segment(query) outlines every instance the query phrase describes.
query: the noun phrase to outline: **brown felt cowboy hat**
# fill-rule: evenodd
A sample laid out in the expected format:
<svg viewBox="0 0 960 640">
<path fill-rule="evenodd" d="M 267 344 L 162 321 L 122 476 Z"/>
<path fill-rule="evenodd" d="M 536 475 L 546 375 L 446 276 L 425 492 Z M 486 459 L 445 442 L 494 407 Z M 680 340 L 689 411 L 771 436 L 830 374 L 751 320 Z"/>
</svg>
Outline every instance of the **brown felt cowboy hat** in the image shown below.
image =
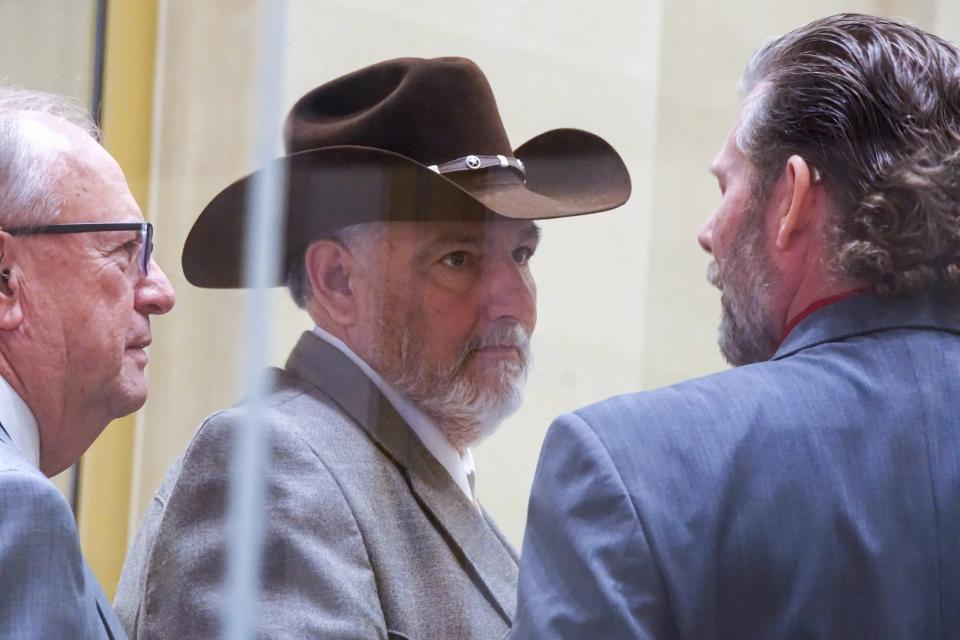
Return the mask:
<svg viewBox="0 0 960 640">
<path fill-rule="evenodd" d="M 628 171 L 616 151 L 600 137 L 578 129 L 551 129 L 513 150 L 506 135 L 491 88 L 481 70 L 471 61 L 463 58 L 416 59 L 404 58 L 382 62 L 341 77 L 310 91 L 295 104 L 286 121 L 287 155 L 277 160 L 286 170 L 282 274 L 286 273 L 292 261 L 312 240 L 328 236 L 338 228 L 360 223 L 391 220 L 428 221 L 481 219 L 491 215 L 515 219 L 545 219 L 599 212 L 621 206 L 632 191 Z M 229 288 L 242 286 L 247 199 L 252 176 L 247 176 L 224 189 L 205 207 L 188 235 L 181 260 L 188 281 L 200 287 Z"/>
</svg>

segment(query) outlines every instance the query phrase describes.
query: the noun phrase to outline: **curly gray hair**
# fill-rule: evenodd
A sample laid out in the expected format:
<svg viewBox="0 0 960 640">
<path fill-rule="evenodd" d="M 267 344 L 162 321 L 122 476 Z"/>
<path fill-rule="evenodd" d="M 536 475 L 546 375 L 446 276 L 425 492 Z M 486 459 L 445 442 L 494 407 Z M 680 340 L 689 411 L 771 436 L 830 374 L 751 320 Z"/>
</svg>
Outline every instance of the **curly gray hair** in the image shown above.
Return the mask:
<svg viewBox="0 0 960 640">
<path fill-rule="evenodd" d="M 834 243 L 834 271 L 867 282 L 882 294 L 920 293 L 934 288 L 960 294 L 960 53 L 954 45 L 912 26 L 873 16 L 843 14 L 818 20 L 763 45 L 751 60 L 740 83 L 746 98 L 742 122 L 735 141 L 759 171 L 757 191 L 766 195 L 790 155 L 798 154 L 820 170 L 837 211 L 829 239 Z"/>
</svg>

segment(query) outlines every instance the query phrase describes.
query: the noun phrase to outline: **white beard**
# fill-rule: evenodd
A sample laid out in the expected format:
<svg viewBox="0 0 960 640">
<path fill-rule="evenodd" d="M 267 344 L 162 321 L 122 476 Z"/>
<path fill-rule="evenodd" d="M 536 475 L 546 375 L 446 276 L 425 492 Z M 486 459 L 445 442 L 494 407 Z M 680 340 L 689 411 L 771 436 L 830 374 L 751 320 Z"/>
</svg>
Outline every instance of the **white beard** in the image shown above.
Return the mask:
<svg viewBox="0 0 960 640">
<path fill-rule="evenodd" d="M 529 334 L 519 323 L 512 322 L 495 325 L 483 335 L 472 339 L 462 346 L 453 365 L 446 368 L 422 361 L 422 342 L 416 339 L 406 324 L 397 337 L 400 362 L 387 380 L 418 405 L 420 409 L 438 425 L 453 445 L 460 451 L 477 443 L 494 432 L 499 425 L 519 408 L 531 358 Z M 492 373 L 494 381 L 485 385 L 477 385 L 467 374 L 468 360 L 477 349 L 493 345 L 515 347 L 520 357 L 501 361 Z"/>
</svg>

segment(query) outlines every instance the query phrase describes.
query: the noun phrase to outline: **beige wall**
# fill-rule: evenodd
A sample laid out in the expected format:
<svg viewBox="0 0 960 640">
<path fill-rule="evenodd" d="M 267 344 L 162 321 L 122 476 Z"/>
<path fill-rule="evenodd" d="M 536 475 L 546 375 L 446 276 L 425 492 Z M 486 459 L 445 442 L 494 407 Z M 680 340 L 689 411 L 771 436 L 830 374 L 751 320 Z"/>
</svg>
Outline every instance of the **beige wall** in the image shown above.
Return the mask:
<svg viewBox="0 0 960 640">
<path fill-rule="evenodd" d="M 514 145 L 552 127 L 575 126 L 600 133 L 621 151 L 633 175 L 634 195 L 617 213 L 544 223 L 544 240 L 533 267 L 538 280 L 540 319 L 534 342 L 535 365 L 524 408 L 476 451 L 479 495 L 515 543 L 521 542 L 527 496 L 543 434 L 554 415 L 611 395 L 669 383 L 722 368 L 714 341 L 719 301 L 703 278 L 707 260 L 695 243 L 696 230 L 717 201 L 716 188 L 706 169 L 732 123 L 737 106 L 735 82 L 752 49 L 764 38 L 841 9 L 895 13 L 947 34 L 960 32 L 958 11 L 946 2 L 837 2 L 822 0 L 772 5 L 758 0 L 724 3 L 690 0 L 572 3 L 538 1 L 482 3 L 299 0 L 290 2 L 284 103 L 288 105 L 307 90 L 342 73 L 394 55 L 463 55 L 475 59 L 488 75 Z M 250 158 L 257 31 L 252 0 L 169 0 L 160 4 L 153 194 L 148 207 L 158 230 L 157 255 L 179 290 L 176 312 L 156 321 L 150 371 L 152 395 L 138 425 L 138 456 L 131 517 L 138 520 L 164 473 L 205 415 L 235 400 L 243 352 L 239 329 L 244 300 L 241 293 L 196 290 L 184 282 L 179 266 L 179 250 L 197 212 L 222 187 L 252 168 Z M 272 352 L 278 364 L 308 321 L 278 291 Z M 278 153 L 280 122 L 255 123 L 275 131 Z"/>
<path fill-rule="evenodd" d="M 933 20 L 930 26 L 940 36 L 955 42 L 960 42 L 960 3 L 953 0 L 935 0 L 934 5 Z"/>
<path fill-rule="evenodd" d="M 0 82 L 37 90 L 49 91 L 75 97 L 87 103 L 90 98 L 94 35 L 95 0 L 0 0 Z"/>
</svg>

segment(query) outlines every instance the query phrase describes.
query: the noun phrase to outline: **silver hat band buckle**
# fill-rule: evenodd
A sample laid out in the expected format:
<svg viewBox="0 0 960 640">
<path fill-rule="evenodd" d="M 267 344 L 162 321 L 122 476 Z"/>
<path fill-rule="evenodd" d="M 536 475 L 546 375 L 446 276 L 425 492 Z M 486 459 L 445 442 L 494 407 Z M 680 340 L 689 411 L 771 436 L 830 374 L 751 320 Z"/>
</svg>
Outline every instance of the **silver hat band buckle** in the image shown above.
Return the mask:
<svg viewBox="0 0 960 640">
<path fill-rule="evenodd" d="M 526 182 L 525 167 L 522 161 L 516 158 L 499 155 L 469 155 L 440 164 L 429 165 L 427 168 L 439 174 L 486 169 L 496 167 L 509 168 L 519 173 L 522 179 Z"/>
</svg>

